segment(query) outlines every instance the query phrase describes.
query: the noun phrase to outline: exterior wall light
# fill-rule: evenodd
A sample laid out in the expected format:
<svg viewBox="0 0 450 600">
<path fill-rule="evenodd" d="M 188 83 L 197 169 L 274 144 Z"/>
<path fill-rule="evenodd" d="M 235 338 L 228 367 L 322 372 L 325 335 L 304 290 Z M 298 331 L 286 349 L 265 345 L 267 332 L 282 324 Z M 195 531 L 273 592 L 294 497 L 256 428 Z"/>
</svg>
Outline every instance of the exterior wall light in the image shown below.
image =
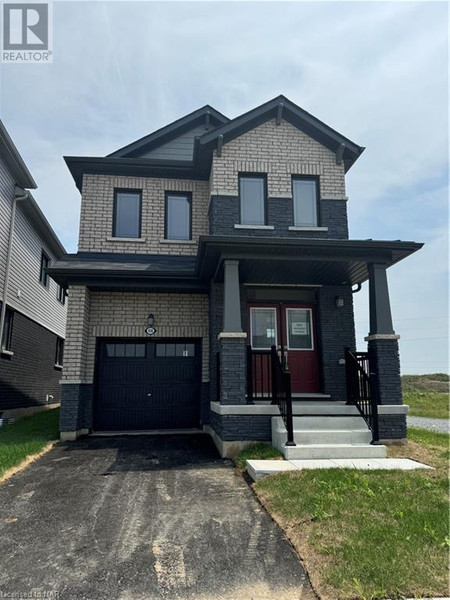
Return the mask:
<svg viewBox="0 0 450 600">
<path fill-rule="evenodd" d="M 335 299 L 335 302 L 336 308 L 342 308 L 344 305 L 344 299 L 341 297 L 337 296 Z"/>
<path fill-rule="evenodd" d="M 153 326 L 154 324 L 154 315 L 151 313 L 150 313 L 147 318 L 147 325 L 149 326 Z"/>
</svg>

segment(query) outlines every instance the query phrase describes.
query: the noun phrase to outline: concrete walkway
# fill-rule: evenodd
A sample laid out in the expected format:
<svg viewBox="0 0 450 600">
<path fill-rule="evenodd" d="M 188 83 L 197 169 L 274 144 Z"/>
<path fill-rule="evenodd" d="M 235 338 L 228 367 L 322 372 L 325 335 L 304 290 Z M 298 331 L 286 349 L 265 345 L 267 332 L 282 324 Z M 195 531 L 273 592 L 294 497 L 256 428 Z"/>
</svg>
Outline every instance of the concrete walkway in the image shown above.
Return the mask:
<svg viewBox="0 0 450 600">
<path fill-rule="evenodd" d="M 431 431 L 435 431 L 441 433 L 450 433 L 450 419 L 440 419 L 423 417 L 411 416 L 407 416 L 407 425 L 409 426 L 426 429 Z"/>
<path fill-rule="evenodd" d="M 348 458 L 342 459 L 314 459 L 292 460 L 247 460 L 247 472 L 251 478 L 255 481 L 267 475 L 275 474 L 288 471 L 296 471 L 305 469 L 312 470 L 318 469 L 345 468 L 364 470 L 404 470 L 431 469 L 434 468 L 410 459 L 392 458 L 379 458 L 375 459 L 369 458 L 358 458 L 356 459 Z"/>
<path fill-rule="evenodd" d="M 310 600 L 315 597 L 299 560 L 282 532 L 261 507 L 244 479 L 236 474 L 231 462 L 219 458 L 208 435 L 185 436 L 94 438 L 58 445 L 42 458 L 0 486 L 0 597 L 43 597 L 65 600 Z"/>
</svg>

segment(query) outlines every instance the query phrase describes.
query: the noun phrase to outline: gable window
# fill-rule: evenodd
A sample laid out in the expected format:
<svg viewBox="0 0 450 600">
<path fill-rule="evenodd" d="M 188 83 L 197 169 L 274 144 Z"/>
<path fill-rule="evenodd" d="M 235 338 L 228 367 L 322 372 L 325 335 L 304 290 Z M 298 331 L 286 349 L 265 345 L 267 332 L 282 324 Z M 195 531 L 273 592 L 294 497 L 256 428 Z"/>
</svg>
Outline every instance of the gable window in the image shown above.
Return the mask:
<svg viewBox="0 0 450 600">
<path fill-rule="evenodd" d="M 14 312 L 7 306 L 5 314 L 5 319 L 2 334 L 1 345 L 1 349 L 9 351 L 11 350 L 11 345 L 13 322 L 13 318 Z"/>
<path fill-rule="evenodd" d="M 59 285 L 57 287 L 57 298 L 60 303 L 64 305 L 65 304 L 66 294 L 66 290 L 63 286 Z"/>
<path fill-rule="evenodd" d="M 292 177 L 293 202 L 294 222 L 294 226 L 305 227 L 317 227 L 319 224 L 318 220 L 319 208 L 319 201 L 318 179 L 316 178 Z"/>
<path fill-rule="evenodd" d="M 40 275 L 39 279 L 42 284 L 47 287 L 48 283 L 48 276 L 46 270 L 50 264 L 50 260 L 46 253 L 43 250 L 41 256 L 40 271 Z"/>
<path fill-rule="evenodd" d="M 189 193 L 166 192 L 165 205 L 165 239 L 170 240 L 181 240 L 187 241 L 192 239 L 191 214 L 192 216 L 192 195 Z"/>
<path fill-rule="evenodd" d="M 56 340 L 55 364 L 57 366 L 62 366 L 63 364 L 64 342 L 65 341 L 61 338 L 57 337 Z"/>
<path fill-rule="evenodd" d="M 137 190 L 116 190 L 115 189 L 114 195 L 113 228 L 113 237 L 124 238 L 140 238 L 141 234 L 141 206 L 142 202 L 141 191 Z"/>
<path fill-rule="evenodd" d="M 241 225 L 266 225 L 266 177 L 263 175 L 244 174 L 239 176 L 240 219 Z"/>
</svg>

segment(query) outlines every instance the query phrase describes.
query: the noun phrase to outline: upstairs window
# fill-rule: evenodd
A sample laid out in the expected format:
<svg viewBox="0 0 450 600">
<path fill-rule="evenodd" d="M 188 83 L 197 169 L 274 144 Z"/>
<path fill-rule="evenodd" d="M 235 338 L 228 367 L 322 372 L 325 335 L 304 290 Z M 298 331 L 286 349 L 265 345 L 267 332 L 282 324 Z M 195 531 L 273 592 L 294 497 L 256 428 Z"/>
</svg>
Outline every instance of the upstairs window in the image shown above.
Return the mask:
<svg viewBox="0 0 450 600">
<path fill-rule="evenodd" d="M 165 205 L 165 239 L 170 240 L 176 240 L 187 241 L 192 239 L 191 217 L 192 209 L 192 195 L 189 193 L 166 192 Z"/>
<path fill-rule="evenodd" d="M 141 192 L 133 190 L 115 190 L 114 199 L 113 224 L 113 237 L 124 238 L 140 238 L 141 234 Z"/>
<path fill-rule="evenodd" d="M 39 279 L 42 284 L 47 287 L 48 283 L 48 276 L 46 270 L 49 266 L 50 264 L 50 260 L 47 254 L 43 251 L 42 252 L 41 257 L 40 270 L 40 274 Z"/>
<path fill-rule="evenodd" d="M 58 285 L 57 288 L 57 298 L 60 303 L 64 305 L 65 304 L 66 294 L 66 289 L 62 286 Z"/>
<path fill-rule="evenodd" d="M 14 312 L 8 307 L 6 308 L 4 325 L 2 333 L 1 346 L 1 350 L 11 350 L 11 345 L 13 322 L 13 318 Z"/>
<path fill-rule="evenodd" d="M 64 340 L 61 338 L 57 337 L 56 340 L 55 364 L 57 366 L 62 366 L 63 364 L 64 344 Z"/>
<path fill-rule="evenodd" d="M 252 175 L 247 174 L 239 176 L 240 217 L 240 221 L 242 225 L 266 225 L 266 177 L 263 175 Z"/>
<path fill-rule="evenodd" d="M 314 178 L 293 177 L 292 181 L 293 199 L 294 226 L 303 227 L 316 227 L 319 225 L 318 220 L 319 206 L 318 180 Z"/>
</svg>

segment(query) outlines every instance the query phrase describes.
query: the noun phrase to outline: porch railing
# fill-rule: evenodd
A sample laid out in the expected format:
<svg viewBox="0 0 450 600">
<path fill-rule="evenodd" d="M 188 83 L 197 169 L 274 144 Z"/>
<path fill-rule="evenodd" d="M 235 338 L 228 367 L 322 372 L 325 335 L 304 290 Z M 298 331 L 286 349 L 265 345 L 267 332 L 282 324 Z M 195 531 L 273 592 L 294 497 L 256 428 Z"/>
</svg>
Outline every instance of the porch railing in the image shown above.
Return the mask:
<svg viewBox="0 0 450 600">
<path fill-rule="evenodd" d="M 293 430 L 293 418 L 291 388 L 291 374 L 285 370 L 278 356 L 275 346 L 272 346 L 270 351 L 271 371 L 272 395 L 272 403 L 277 404 L 279 408 L 280 414 L 283 419 L 287 432 L 287 446 L 295 446 Z"/>
<path fill-rule="evenodd" d="M 271 350 L 253 350 L 249 344 L 247 347 L 247 363 L 246 367 L 247 373 L 247 388 L 246 392 L 247 398 L 247 403 L 251 404 L 256 400 L 268 400 L 272 399 L 272 384 L 271 361 Z"/>
<path fill-rule="evenodd" d="M 353 352 L 346 348 L 345 353 L 346 376 L 347 390 L 347 402 L 356 406 L 370 429 L 372 433 L 372 443 L 379 442 L 378 413 L 378 408 L 372 389 L 370 373 L 369 356 L 369 352 Z"/>
</svg>

